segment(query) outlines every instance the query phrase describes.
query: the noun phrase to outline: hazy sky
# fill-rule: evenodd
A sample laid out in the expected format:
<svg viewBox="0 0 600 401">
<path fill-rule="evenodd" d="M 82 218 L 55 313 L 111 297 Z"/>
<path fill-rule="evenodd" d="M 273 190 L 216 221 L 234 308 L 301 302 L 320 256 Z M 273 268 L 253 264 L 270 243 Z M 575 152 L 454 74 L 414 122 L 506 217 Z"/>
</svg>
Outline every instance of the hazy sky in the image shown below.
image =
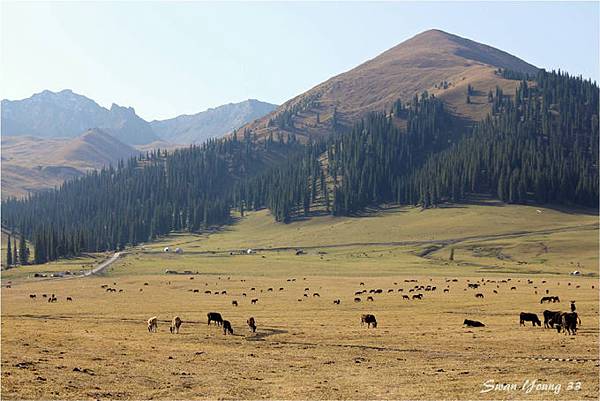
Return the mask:
<svg viewBox="0 0 600 401">
<path fill-rule="evenodd" d="M 46 89 L 57 91 L 68 88 L 93 99 L 108 108 L 113 103 L 134 107 L 140 116 L 149 120 L 166 118 L 185 113 L 190 114 L 223 104 L 253 98 L 279 104 L 336 74 L 347 70 L 424 30 L 437 28 L 505 50 L 539 67 L 564 69 L 571 73 L 599 80 L 599 3 L 545 3 L 539 2 L 517 3 L 486 2 L 308 3 L 109 2 L 17 3 L 1 1 L 1 98 L 21 99 Z"/>
</svg>

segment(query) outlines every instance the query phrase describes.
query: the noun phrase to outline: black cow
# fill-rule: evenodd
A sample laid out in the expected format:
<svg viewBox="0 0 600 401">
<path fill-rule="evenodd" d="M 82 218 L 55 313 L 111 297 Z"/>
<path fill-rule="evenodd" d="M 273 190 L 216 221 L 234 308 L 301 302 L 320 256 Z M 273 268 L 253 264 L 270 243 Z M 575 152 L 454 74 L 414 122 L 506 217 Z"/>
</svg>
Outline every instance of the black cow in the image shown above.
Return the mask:
<svg viewBox="0 0 600 401">
<path fill-rule="evenodd" d="M 354 297 L 354 302 L 361 302 L 361 298 L 356 297 L 355 299 Z"/>
<path fill-rule="evenodd" d="M 484 298 L 484 295 L 482 293 L 478 293 L 474 296 L 477 298 Z"/>
<path fill-rule="evenodd" d="M 468 327 L 484 327 L 486 326 L 482 323 L 481 322 L 467 319 L 465 319 L 463 323 L 463 325 L 465 325 Z"/>
<path fill-rule="evenodd" d="M 544 310 L 543 314 L 544 318 L 544 327 L 547 328 L 554 328 L 555 323 L 556 324 L 560 324 L 561 318 L 561 313 L 563 312 L 558 311 L 554 311 Z"/>
<path fill-rule="evenodd" d="M 208 324 L 209 326 L 211 322 L 215 322 L 218 326 L 222 326 L 223 324 L 223 319 L 220 313 L 214 312 L 210 312 L 207 314 L 208 320 Z"/>
<path fill-rule="evenodd" d="M 254 318 L 252 317 L 251 317 L 247 320 L 247 324 L 252 332 L 254 333 L 256 330 L 256 323 Z"/>
<path fill-rule="evenodd" d="M 363 325 L 366 323 L 368 328 L 372 327 L 375 328 L 377 327 L 377 322 L 375 316 L 371 314 L 363 314 L 361 317 L 361 325 Z"/>
<path fill-rule="evenodd" d="M 531 313 L 521 312 L 520 315 L 520 325 L 524 326 L 526 321 L 531 321 L 533 326 L 537 326 L 535 325 L 541 326 L 541 322 L 538 317 L 535 313 Z"/>
<path fill-rule="evenodd" d="M 581 325 L 581 321 L 578 316 L 577 312 L 573 312 L 567 313 L 566 312 L 561 314 L 561 319 L 560 324 L 557 325 L 557 331 L 559 332 L 563 330 L 565 334 L 576 335 L 577 327 L 578 324 Z"/>
<path fill-rule="evenodd" d="M 228 320 L 223 320 L 223 327 L 224 335 L 227 335 L 227 333 L 233 335 L 233 330 L 231 324 Z"/>
<path fill-rule="evenodd" d="M 338 299 L 337 299 L 333 301 L 333 303 L 338 305 L 342 302 Z"/>
<path fill-rule="evenodd" d="M 236 306 L 238 306 L 238 302 L 236 300 L 232 300 L 232 306 L 238 307 Z"/>
</svg>

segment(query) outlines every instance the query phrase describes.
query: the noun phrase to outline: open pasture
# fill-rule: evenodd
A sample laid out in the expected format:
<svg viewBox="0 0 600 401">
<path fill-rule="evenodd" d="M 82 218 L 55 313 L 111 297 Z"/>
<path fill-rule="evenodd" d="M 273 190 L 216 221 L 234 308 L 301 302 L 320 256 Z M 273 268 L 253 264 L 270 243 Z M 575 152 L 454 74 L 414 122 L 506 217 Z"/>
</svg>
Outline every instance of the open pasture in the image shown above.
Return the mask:
<svg viewBox="0 0 600 401">
<path fill-rule="evenodd" d="M 146 276 L 92 278 L 24 284 L 3 291 L 2 318 L 2 393 L 6 399 L 157 398 L 272 398 L 299 399 L 328 398 L 443 399 L 447 398 L 506 399 L 507 392 L 480 393 L 486 380 L 502 383 L 521 383 L 527 379 L 564 385 L 559 395 L 542 391 L 512 393 L 522 399 L 595 399 L 598 392 L 598 293 L 596 280 L 581 278 L 548 279 L 543 285 L 538 277 L 530 285 L 524 277 L 501 283 L 501 277 L 460 277 L 456 283 L 440 277 L 413 276 L 353 277 L 303 276 L 300 268 L 288 276 L 277 277 L 208 275 Z M 575 337 L 541 327 L 519 326 L 520 311 L 541 313 L 545 309 L 567 311 L 570 299 L 576 300 L 583 326 Z M 234 334 L 225 336 L 219 327 L 206 325 L 206 312 L 217 311 L 233 324 Z M 378 328 L 368 329 L 360 325 L 360 315 L 369 312 L 377 316 Z M 180 334 L 169 334 L 170 319 L 177 314 L 183 321 Z M 560 304 L 539 304 L 546 289 L 563 300 Z M 159 321 L 157 334 L 147 332 L 146 319 L 156 315 Z M 461 325 L 465 318 L 484 322 L 484 328 L 466 328 Z M 468 283 L 483 279 L 497 281 L 464 291 Z M 257 320 L 257 333 L 251 333 L 244 322 L 251 316 Z M 582 389 L 576 393 L 566 390 L 569 381 L 581 381 Z M 415 285 L 436 286 L 436 291 L 411 290 Z M 59 301 L 50 304 L 41 295 L 55 293 Z M 105 284 L 118 290 L 111 293 L 100 287 Z M 371 294 L 368 290 L 382 288 L 383 294 Z M 422 300 L 411 299 L 416 292 L 424 295 Z M 477 292 L 485 295 L 483 299 L 474 297 Z M 368 293 L 354 296 L 365 288 Z"/>
<path fill-rule="evenodd" d="M 445 210 L 394 210 L 356 219 L 318 219 L 260 229 L 270 217 L 263 212 L 251 213 L 234 226 L 208 235 L 178 234 L 129 250 L 101 276 L 39 281 L 30 277 L 33 270 L 46 271 L 49 266 L 30 266 L 26 276 L 17 268 L 3 273 L 3 286 L 10 280 L 11 288 L 2 288 L 2 396 L 6 399 L 544 399 L 598 399 L 598 326 L 597 217 L 543 209 L 542 217 L 533 208 L 511 207 L 486 208 L 475 206 Z M 543 310 L 569 311 L 570 300 L 575 300 L 582 324 L 574 337 L 543 327 L 519 326 L 519 312 L 535 312 L 543 322 Z M 224 335 L 222 328 L 207 324 L 207 312 L 218 312 L 233 325 L 234 335 Z M 375 329 L 361 325 L 361 314 L 375 314 L 378 324 Z M 169 334 L 170 320 L 177 315 L 183 320 L 180 334 Z M 484 392 L 490 383 L 516 385 L 515 389 Z M 158 319 L 158 333 L 148 333 L 146 320 L 155 315 Z M 463 327 L 465 318 L 485 323 L 485 328 Z M 562 302 L 539 304 L 542 296 L 558 296 Z M 526 379 L 543 385 L 528 392 L 523 386 Z M 183 248 L 182 255 L 162 252 L 165 246 Z M 258 328 L 253 334 L 246 325 L 247 318 L 254 317 Z M 522 213 L 531 213 L 528 224 L 516 218 Z M 567 274 L 578 267 L 586 275 L 577 277 Z M 165 274 L 165 270 L 190 271 L 195 274 Z M 56 294 L 57 302 L 49 303 L 42 295 Z M 83 263 L 96 265 L 89 256 Z M 257 253 L 243 253 L 250 247 Z M 467 288 L 477 282 L 480 288 Z"/>
</svg>

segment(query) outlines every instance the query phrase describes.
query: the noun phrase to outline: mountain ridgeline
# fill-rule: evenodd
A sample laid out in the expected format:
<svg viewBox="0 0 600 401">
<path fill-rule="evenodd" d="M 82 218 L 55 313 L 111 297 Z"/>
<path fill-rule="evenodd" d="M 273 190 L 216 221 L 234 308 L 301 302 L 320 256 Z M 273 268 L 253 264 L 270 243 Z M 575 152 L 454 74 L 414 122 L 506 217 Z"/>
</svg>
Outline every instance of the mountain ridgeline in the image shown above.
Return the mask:
<svg viewBox="0 0 600 401">
<path fill-rule="evenodd" d="M 154 152 L 69 182 L 57 190 L 32 196 L 23 200 L 10 199 L 2 204 L 4 226 L 23 234 L 33 242 L 37 263 L 83 252 L 116 249 L 146 241 L 174 230 L 194 231 L 231 222 L 231 208 L 240 210 L 269 208 L 277 221 L 286 222 L 315 213 L 351 216 L 377 204 L 391 203 L 432 207 L 443 203 L 468 201 L 472 194 L 488 194 L 506 202 L 542 204 L 546 203 L 596 207 L 598 196 L 598 86 L 594 83 L 562 73 L 540 71 L 534 79 L 520 82 L 515 93 L 505 94 L 500 87 L 486 95 L 492 111 L 487 118 L 468 130 L 463 127 L 441 99 L 426 92 L 407 102 L 397 100 L 390 109 L 369 114 L 347 131 L 333 133 L 328 137 L 301 145 L 293 135 L 257 139 L 254 132 L 244 130 L 242 140 L 235 136 L 168 154 Z M 504 71 L 508 78 L 527 78 Z"/>
</svg>

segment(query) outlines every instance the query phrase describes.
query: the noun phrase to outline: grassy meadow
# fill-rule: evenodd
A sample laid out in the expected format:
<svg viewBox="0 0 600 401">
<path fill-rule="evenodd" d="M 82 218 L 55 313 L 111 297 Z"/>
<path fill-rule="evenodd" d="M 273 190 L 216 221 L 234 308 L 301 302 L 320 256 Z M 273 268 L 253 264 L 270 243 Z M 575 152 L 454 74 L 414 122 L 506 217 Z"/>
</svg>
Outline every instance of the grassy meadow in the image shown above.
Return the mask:
<svg viewBox="0 0 600 401">
<path fill-rule="evenodd" d="M 421 211 L 415 208 L 383 208 L 363 217 L 345 218 L 318 217 L 285 225 L 274 223 L 266 211 L 249 213 L 232 226 L 204 235 L 181 233 L 130 249 L 101 276 L 70 279 L 36 280 L 31 272 L 92 267 L 108 255 L 93 255 L 47 265 L 13 269 L 2 273 L 2 397 L 8 399 L 433 399 L 598 399 L 598 216 L 592 212 L 518 206 L 471 205 Z M 567 311 L 574 299 L 583 324 L 575 337 L 541 327 L 519 326 L 519 311 L 541 314 L 544 309 Z M 561 386 L 560 391 L 538 389 L 482 392 L 490 382 L 522 385 L 525 380 Z M 206 312 L 217 311 L 234 326 L 233 337 L 206 323 Z M 359 323 L 363 312 L 376 315 L 379 327 L 370 330 Z M 169 334 L 169 321 L 177 314 L 184 321 L 179 335 Z M 159 318 L 158 334 L 148 333 L 145 321 L 153 315 Z M 484 328 L 466 328 L 461 324 L 466 317 L 486 323 Z M 546 292 L 563 300 L 558 304 L 539 304 Z M 258 331 L 252 334 L 244 324 L 251 315 L 257 320 Z M 382 289 L 382 294 L 360 294 L 361 302 L 354 302 L 355 291 Z M 183 254 L 163 253 L 165 246 L 183 248 Z M 166 275 L 165 270 L 198 272 L 192 275 Z M 56 294 L 58 302 L 49 304 L 41 294 Z M 467 284 L 478 281 L 482 287 L 467 290 Z M 436 287 L 435 291 L 417 290 L 419 285 Z M 583 277 L 569 276 L 572 270 L 581 270 Z M 411 300 L 416 293 L 423 294 L 423 300 Z M 103 284 L 118 290 L 107 293 Z"/>
</svg>

